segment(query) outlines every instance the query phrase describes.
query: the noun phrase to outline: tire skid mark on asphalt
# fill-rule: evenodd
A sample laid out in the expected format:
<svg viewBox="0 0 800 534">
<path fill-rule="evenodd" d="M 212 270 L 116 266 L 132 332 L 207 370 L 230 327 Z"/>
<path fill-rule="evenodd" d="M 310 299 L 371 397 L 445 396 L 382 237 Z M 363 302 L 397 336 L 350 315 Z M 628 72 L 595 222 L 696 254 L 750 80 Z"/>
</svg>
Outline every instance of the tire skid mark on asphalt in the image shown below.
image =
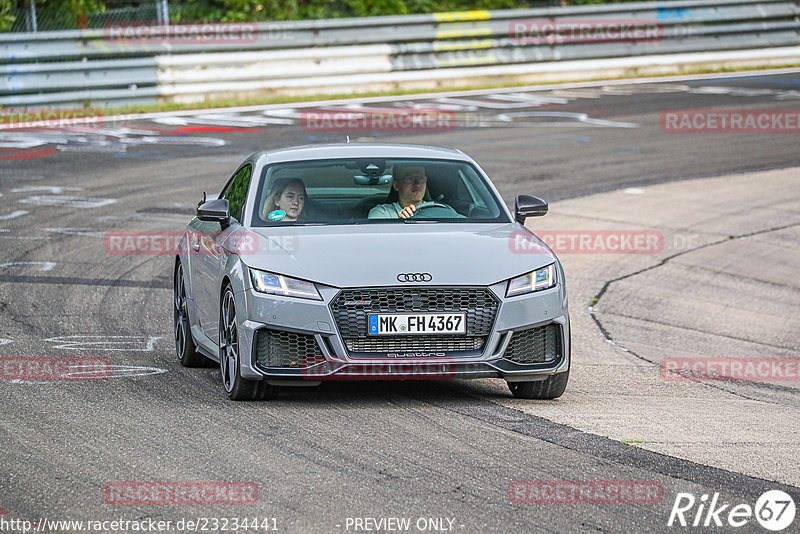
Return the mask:
<svg viewBox="0 0 800 534">
<path fill-rule="evenodd" d="M 412 396 L 417 400 L 511 431 L 594 457 L 694 484 L 747 497 L 754 501 L 766 490 L 779 489 L 792 495 L 796 500 L 800 498 L 800 488 L 682 459 L 628 445 L 612 439 L 583 431 L 514 409 L 499 405 L 448 386 L 454 392 L 453 397 L 444 400 L 439 396 L 422 394 Z M 464 398 L 452 398 L 460 395 Z"/>
<path fill-rule="evenodd" d="M 700 265 L 692 265 L 691 270 L 698 270 L 714 274 L 715 276 L 733 278 L 736 280 L 745 280 L 763 285 L 782 289 L 789 288 L 800 290 L 800 287 L 783 283 L 775 282 L 741 274 L 733 274 L 725 271 L 721 271 Z M 778 348 L 786 348 L 795 349 L 795 347 L 783 347 L 767 344 L 769 346 L 774 346 Z M 783 247 L 791 251 L 797 250 L 793 247 Z M 782 245 L 773 245 L 777 247 Z"/>
<path fill-rule="evenodd" d="M 612 284 L 644 273 L 661 267 L 670 261 L 686 254 L 725 243 L 734 240 L 743 239 L 786 229 L 797 226 L 800 222 L 793 222 L 788 224 L 756 231 L 745 234 L 733 235 L 692 248 L 680 251 L 663 259 L 657 263 L 634 272 L 623 275 L 605 282 L 598 293 L 594 296 L 588 308 L 588 312 L 606 341 L 638 359 L 659 366 L 659 362 L 653 361 L 634 351 L 615 342 L 609 331 L 605 327 L 598 317 L 595 308 Z M 767 382 L 727 379 L 720 379 L 722 383 L 733 382 L 768 390 L 777 391 L 787 391 L 796 393 L 797 389 Z M 703 380 L 696 380 L 695 383 L 711 388 L 716 389 L 747 400 L 762 402 L 770 402 L 763 399 L 757 399 L 738 392 L 732 391 L 723 387 Z"/>
<path fill-rule="evenodd" d="M 121 287 L 129 287 L 147 289 L 171 289 L 172 285 L 171 281 L 150 280 L 141 280 L 110 279 L 46 276 L 4 275 L 0 275 L 0 282 L 9 283 L 54 284 L 59 285 L 79 285 L 98 286 Z"/>
<path fill-rule="evenodd" d="M 754 341 L 751 339 L 701 329 L 692 327 L 649 318 L 645 318 L 623 313 L 613 312 L 602 312 L 607 315 L 640 321 L 646 323 L 670 327 L 722 338 L 756 344 L 777 349 L 794 350 L 796 347 L 781 345 L 760 341 Z M 605 340 L 618 347 L 626 352 L 632 352 L 612 340 Z M 794 388 L 785 388 L 788 390 L 794 390 Z"/>
<path fill-rule="evenodd" d="M 117 299 L 113 287 L 107 286 L 100 292 L 101 296 L 99 304 L 99 309 L 109 309 Z M 104 313 L 99 315 L 99 325 L 102 332 L 116 332 L 117 322 L 116 318 Z M 131 258 L 128 268 L 116 273 L 118 279 L 122 279 L 128 276 L 147 262 L 147 258 L 140 261 L 134 261 L 134 258 Z M 152 351 L 155 343 L 160 337 L 149 340 L 149 350 Z"/>
</svg>

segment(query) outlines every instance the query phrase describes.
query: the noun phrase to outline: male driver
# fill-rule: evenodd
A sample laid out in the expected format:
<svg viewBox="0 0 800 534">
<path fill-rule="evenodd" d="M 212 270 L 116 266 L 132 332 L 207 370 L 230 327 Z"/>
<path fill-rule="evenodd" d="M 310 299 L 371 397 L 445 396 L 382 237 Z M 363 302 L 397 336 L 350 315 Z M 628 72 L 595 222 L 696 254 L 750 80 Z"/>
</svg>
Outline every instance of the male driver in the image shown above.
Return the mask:
<svg viewBox="0 0 800 534">
<path fill-rule="evenodd" d="M 389 218 L 397 218 L 406 219 L 414 215 L 418 206 L 422 204 L 426 189 L 427 179 L 424 168 L 420 166 L 404 165 L 395 165 L 393 175 L 392 188 L 398 192 L 398 200 L 393 203 L 379 205 L 370 210 L 368 218 L 372 219 Z M 454 217 L 461 217 L 458 213 L 451 209 Z M 436 206 L 442 209 L 440 204 Z"/>
</svg>

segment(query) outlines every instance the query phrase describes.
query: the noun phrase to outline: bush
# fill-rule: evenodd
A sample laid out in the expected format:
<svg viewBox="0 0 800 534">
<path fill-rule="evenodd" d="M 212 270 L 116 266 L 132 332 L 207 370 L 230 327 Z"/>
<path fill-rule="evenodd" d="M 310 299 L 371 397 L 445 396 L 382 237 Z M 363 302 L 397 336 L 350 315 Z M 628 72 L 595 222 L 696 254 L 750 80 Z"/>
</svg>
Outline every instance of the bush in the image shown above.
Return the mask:
<svg viewBox="0 0 800 534">
<path fill-rule="evenodd" d="M 174 23 L 207 22 L 275 21 L 399 15 L 455 11 L 509 9 L 599 3 L 614 3 L 636 0 L 195 0 L 169 0 L 170 21 Z M 153 20 L 155 13 L 155 0 L 34 0 L 36 4 L 39 31 L 88 27 L 101 27 L 109 21 L 126 21 Z M 13 31 L 26 31 L 26 15 L 30 0 L 0 0 L 0 32 Z"/>
<path fill-rule="evenodd" d="M 6 32 L 10 30 L 16 18 L 11 14 L 12 2 L 11 0 L 0 0 L 0 32 Z"/>
<path fill-rule="evenodd" d="M 516 0 L 327 0 L 200 0 L 190 4 L 170 5 L 170 17 L 173 22 L 204 21 L 218 21 L 225 22 L 319 19 L 392 15 L 485 9 L 507 9 L 554 5 L 556 3 L 548 0 L 523 2 Z"/>
</svg>

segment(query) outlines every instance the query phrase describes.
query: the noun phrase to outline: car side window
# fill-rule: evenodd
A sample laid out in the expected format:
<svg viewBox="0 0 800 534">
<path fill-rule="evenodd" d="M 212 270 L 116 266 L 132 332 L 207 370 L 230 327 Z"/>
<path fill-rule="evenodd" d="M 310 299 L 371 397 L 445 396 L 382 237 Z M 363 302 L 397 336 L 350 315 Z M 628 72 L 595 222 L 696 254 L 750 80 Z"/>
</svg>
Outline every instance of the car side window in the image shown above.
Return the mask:
<svg viewBox="0 0 800 534">
<path fill-rule="evenodd" d="M 252 170 L 252 166 L 249 164 L 241 168 L 232 178 L 225 188 L 220 197 L 228 200 L 231 217 L 235 218 L 237 221 L 241 222 L 245 203 L 250 183 Z"/>
</svg>

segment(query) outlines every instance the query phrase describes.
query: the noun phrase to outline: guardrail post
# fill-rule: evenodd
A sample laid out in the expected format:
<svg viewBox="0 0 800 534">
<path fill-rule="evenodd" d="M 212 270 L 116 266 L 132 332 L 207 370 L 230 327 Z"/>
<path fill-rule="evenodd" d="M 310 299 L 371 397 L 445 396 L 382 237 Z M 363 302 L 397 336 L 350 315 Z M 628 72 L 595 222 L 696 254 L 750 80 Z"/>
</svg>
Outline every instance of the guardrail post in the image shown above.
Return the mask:
<svg viewBox="0 0 800 534">
<path fill-rule="evenodd" d="M 168 0 L 156 0 L 156 5 L 158 24 L 162 26 L 169 26 L 169 13 Z"/>
<path fill-rule="evenodd" d="M 27 21 L 28 31 L 33 32 L 38 32 L 37 21 L 37 17 L 35 4 L 35 0 L 30 0 L 30 13 L 28 14 Z"/>
</svg>

